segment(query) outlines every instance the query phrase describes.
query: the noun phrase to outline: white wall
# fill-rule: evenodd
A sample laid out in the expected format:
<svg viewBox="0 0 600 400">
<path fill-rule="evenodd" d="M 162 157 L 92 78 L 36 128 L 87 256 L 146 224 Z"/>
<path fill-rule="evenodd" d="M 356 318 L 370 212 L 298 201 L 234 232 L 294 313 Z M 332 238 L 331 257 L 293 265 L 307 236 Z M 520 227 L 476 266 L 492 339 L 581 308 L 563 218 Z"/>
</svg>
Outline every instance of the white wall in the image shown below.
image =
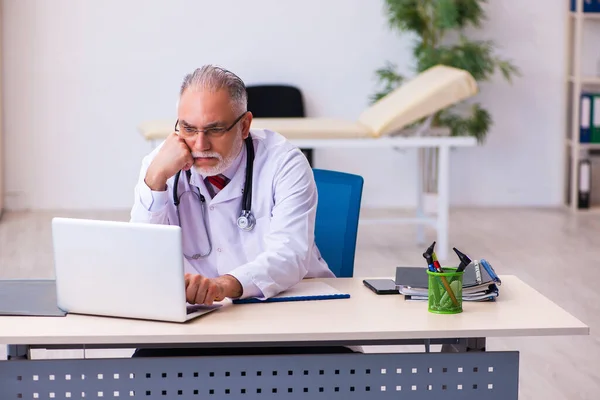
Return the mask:
<svg viewBox="0 0 600 400">
<path fill-rule="evenodd" d="M 135 130 L 140 121 L 157 118 L 174 118 L 177 92 L 184 74 L 205 63 L 218 63 L 238 73 L 248 84 L 277 82 L 297 85 L 304 91 L 308 115 L 354 118 L 368 105 L 368 98 L 375 90 L 374 70 L 392 59 L 408 73 L 411 66 L 410 39 L 389 31 L 381 1 L 343 0 L 288 2 L 272 0 L 202 2 L 175 0 L 82 1 L 70 0 L 5 0 L 3 27 L 4 97 L 7 175 L 7 206 L 13 209 L 108 208 L 129 208 L 141 159 L 151 148 Z M 544 5 L 543 14 L 535 3 L 512 0 L 489 3 L 489 20 L 481 37 L 493 39 L 501 46 L 500 54 L 513 58 L 525 74 L 513 87 L 499 79 L 483 86 L 479 98 L 492 112 L 496 123 L 484 147 L 458 150 L 452 153 L 452 203 L 456 205 L 553 205 L 561 203 L 564 87 L 564 6 L 555 1 Z M 410 206 L 414 204 L 414 154 L 371 150 L 318 151 L 316 158 L 317 166 L 361 173 L 365 178 L 364 206 Z"/>
</svg>

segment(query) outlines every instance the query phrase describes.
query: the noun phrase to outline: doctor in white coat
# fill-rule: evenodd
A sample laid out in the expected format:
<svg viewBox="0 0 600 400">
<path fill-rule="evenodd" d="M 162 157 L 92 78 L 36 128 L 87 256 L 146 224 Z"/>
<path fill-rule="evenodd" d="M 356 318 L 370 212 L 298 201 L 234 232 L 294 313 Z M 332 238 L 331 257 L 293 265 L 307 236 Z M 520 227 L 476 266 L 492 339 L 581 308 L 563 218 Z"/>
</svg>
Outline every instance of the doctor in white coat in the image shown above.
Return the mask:
<svg viewBox="0 0 600 400">
<path fill-rule="evenodd" d="M 221 68 L 207 65 L 186 76 L 180 90 L 177 121 L 174 131 L 162 144 L 143 159 L 131 215 L 132 222 L 178 225 L 182 227 L 187 302 L 194 304 L 211 304 L 224 298 L 271 297 L 292 286 L 306 277 L 334 277 L 321 256 L 314 240 L 315 218 L 318 198 L 312 170 L 302 152 L 274 131 L 250 129 L 252 114 L 247 109 L 247 96 L 244 83 L 234 74 Z"/>
</svg>

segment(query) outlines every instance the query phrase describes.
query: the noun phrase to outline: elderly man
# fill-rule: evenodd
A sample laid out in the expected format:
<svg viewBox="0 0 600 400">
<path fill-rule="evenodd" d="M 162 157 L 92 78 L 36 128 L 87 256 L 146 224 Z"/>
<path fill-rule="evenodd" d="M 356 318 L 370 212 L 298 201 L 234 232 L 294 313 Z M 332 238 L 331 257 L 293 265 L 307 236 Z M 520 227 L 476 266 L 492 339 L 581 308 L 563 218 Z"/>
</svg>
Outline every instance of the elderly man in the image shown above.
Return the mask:
<svg viewBox="0 0 600 400">
<path fill-rule="evenodd" d="M 247 96 L 244 81 L 229 71 L 208 64 L 186 76 L 181 87 L 177 122 L 173 133 L 156 149 L 143 159 L 139 180 L 135 189 L 135 202 L 131 211 L 131 222 L 180 225 L 182 229 L 186 276 L 186 298 L 189 303 L 210 305 L 226 298 L 271 297 L 292 286 L 306 277 L 334 277 L 321 256 L 314 240 L 317 193 L 311 168 L 301 151 L 276 132 L 266 130 L 250 129 L 253 114 L 247 110 Z"/>
</svg>

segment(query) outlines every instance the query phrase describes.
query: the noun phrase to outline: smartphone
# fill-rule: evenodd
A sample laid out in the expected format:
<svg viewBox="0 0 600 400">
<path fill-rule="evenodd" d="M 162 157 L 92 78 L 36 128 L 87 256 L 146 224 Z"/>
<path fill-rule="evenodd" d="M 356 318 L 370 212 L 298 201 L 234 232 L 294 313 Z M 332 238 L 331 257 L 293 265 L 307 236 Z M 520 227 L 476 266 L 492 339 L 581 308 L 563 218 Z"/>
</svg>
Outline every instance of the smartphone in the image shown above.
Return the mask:
<svg viewBox="0 0 600 400">
<path fill-rule="evenodd" d="M 399 290 L 396 288 L 395 281 L 391 279 L 363 279 L 363 284 L 377 294 L 399 294 Z"/>
</svg>

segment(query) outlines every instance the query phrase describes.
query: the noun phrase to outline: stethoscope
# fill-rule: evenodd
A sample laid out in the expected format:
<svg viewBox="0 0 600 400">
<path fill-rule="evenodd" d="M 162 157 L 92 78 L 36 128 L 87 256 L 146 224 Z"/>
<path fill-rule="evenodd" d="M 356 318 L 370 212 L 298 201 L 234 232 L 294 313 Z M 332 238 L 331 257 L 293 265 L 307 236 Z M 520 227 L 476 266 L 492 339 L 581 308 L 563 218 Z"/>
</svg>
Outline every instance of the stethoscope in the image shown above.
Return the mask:
<svg viewBox="0 0 600 400">
<path fill-rule="evenodd" d="M 246 154 L 247 152 L 246 163 L 245 180 L 243 192 L 242 205 L 241 213 L 236 222 L 239 229 L 246 231 L 250 231 L 254 228 L 256 221 L 251 210 L 252 188 L 253 165 L 255 154 L 251 134 L 245 140 Z M 184 254 L 187 258 L 196 259 L 208 256 L 212 250 L 212 245 L 208 231 L 205 223 L 206 219 L 206 200 L 198 187 L 198 194 L 192 191 L 199 199 L 202 207 L 203 221 L 204 229 L 208 243 L 208 251 L 205 253 L 197 252 L 190 256 Z M 180 199 L 178 195 L 178 189 L 179 179 L 182 171 L 181 170 L 175 175 L 173 189 L 173 200 L 176 207 L 178 219 L 181 227 L 181 220 L 179 210 Z M 188 187 L 190 185 L 191 171 L 187 169 L 186 174 Z"/>
</svg>

